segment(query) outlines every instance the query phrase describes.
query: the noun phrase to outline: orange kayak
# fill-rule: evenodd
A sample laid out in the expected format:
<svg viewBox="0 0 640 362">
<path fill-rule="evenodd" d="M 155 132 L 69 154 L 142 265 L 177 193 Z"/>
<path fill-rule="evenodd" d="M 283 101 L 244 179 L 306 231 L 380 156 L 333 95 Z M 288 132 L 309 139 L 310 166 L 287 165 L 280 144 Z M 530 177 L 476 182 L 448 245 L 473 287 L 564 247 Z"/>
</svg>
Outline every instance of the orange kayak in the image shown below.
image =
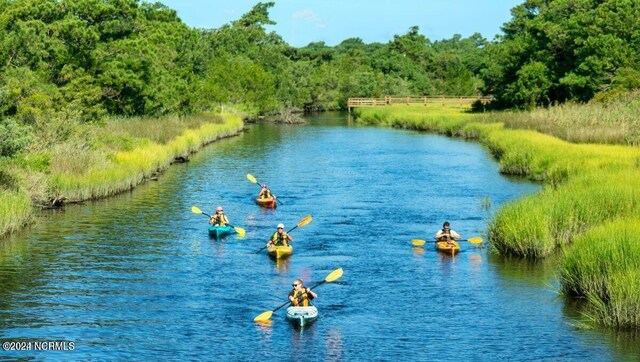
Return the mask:
<svg viewBox="0 0 640 362">
<path fill-rule="evenodd" d="M 256 203 L 261 206 L 263 207 L 270 208 L 276 208 L 277 205 L 275 196 L 270 198 L 256 198 Z"/>
<path fill-rule="evenodd" d="M 449 244 L 445 241 L 435 242 L 436 248 L 438 251 L 452 255 L 454 255 L 460 251 L 460 248 L 458 242 L 452 240 L 451 244 Z"/>
</svg>

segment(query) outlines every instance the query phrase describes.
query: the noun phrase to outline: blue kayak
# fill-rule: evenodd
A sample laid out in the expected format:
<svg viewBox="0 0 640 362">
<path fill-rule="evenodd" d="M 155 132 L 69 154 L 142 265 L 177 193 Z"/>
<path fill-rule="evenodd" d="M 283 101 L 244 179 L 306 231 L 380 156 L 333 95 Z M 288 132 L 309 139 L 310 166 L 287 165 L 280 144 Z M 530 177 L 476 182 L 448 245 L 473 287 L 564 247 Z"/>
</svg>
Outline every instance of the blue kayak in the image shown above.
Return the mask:
<svg viewBox="0 0 640 362">
<path fill-rule="evenodd" d="M 218 226 L 210 225 L 208 230 L 210 236 L 215 238 L 217 239 L 221 239 L 226 236 L 231 234 L 235 234 L 236 232 L 234 228 L 230 226 Z"/>
</svg>

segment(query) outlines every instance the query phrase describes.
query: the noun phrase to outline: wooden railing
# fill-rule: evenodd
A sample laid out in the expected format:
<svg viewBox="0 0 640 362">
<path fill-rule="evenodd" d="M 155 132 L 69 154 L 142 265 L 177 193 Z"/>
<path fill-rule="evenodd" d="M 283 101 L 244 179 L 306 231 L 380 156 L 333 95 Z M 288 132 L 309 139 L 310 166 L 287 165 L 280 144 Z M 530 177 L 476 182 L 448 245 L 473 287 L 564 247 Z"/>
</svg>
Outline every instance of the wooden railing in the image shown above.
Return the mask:
<svg viewBox="0 0 640 362">
<path fill-rule="evenodd" d="M 349 111 L 355 107 L 369 107 L 401 104 L 408 105 L 418 105 L 439 104 L 446 104 L 469 105 L 477 101 L 481 101 L 483 103 L 487 103 L 491 101 L 492 97 L 464 96 L 433 96 L 407 97 L 386 96 L 379 98 L 348 98 L 348 107 Z"/>
</svg>

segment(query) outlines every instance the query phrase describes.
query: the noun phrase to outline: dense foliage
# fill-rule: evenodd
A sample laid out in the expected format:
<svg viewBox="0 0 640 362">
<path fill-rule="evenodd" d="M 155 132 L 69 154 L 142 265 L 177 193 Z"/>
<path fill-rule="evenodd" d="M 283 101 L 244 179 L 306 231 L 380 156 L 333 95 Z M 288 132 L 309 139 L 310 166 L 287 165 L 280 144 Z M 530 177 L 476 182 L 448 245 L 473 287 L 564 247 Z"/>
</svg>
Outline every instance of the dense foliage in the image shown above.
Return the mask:
<svg viewBox="0 0 640 362">
<path fill-rule="evenodd" d="M 284 106 L 334 108 L 343 104 L 346 97 L 391 94 L 475 94 L 478 88 L 478 53 L 485 42 L 478 34 L 466 40 L 457 36 L 450 40 L 432 43 L 413 26 L 407 34 L 397 36 L 387 44 L 365 44 L 359 39 L 349 39 L 334 48 L 316 42 L 299 49 L 290 46 L 277 34 L 264 29 L 273 22 L 267 13 L 274 3 L 259 3 L 239 19 L 218 29 L 208 30 L 191 29 L 181 22 L 174 11 L 158 3 L 150 4 L 133 0 L 5 0 L 0 3 L 0 115 L 4 118 L 10 117 L 29 125 L 48 123 L 53 116 L 90 123 L 108 115 L 156 115 L 200 111 L 216 104 L 242 104 L 256 112 L 274 111 Z"/>
<path fill-rule="evenodd" d="M 481 71 L 485 82 L 484 92 L 493 94 L 502 107 L 532 108 L 537 105 L 544 105 L 571 100 L 587 102 L 598 93 L 615 93 L 619 91 L 640 88 L 640 6 L 640 2 L 636 0 L 527 0 L 512 10 L 512 20 L 503 26 L 504 35 L 486 48 L 487 68 Z"/>
<path fill-rule="evenodd" d="M 227 105 L 234 105 L 250 115 L 283 112 L 296 108 L 321 110 L 346 108 L 347 98 L 390 95 L 475 95 L 481 92 L 495 96 L 495 106 L 526 108 L 570 100 L 587 101 L 595 97 L 606 100 L 619 91 L 640 88 L 640 2 L 631 0 L 528 0 L 512 10 L 513 19 L 503 26 L 504 34 L 491 43 L 478 34 L 465 38 L 457 35 L 450 39 L 431 41 L 414 26 L 386 43 L 364 43 L 360 38 L 349 38 L 334 47 L 318 41 L 299 48 L 289 46 L 277 33 L 266 31 L 274 22 L 268 17 L 273 2 L 259 3 L 237 20 L 216 29 L 191 29 L 178 18 L 175 11 L 159 3 L 150 4 L 137 0 L 0 0 L 0 163 L 28 149 L 37 152 L 78 137 L 83 125 L 99 123 L 112 116 L 143 116 L 181 115 L 221 109 Z"/>
</svg>

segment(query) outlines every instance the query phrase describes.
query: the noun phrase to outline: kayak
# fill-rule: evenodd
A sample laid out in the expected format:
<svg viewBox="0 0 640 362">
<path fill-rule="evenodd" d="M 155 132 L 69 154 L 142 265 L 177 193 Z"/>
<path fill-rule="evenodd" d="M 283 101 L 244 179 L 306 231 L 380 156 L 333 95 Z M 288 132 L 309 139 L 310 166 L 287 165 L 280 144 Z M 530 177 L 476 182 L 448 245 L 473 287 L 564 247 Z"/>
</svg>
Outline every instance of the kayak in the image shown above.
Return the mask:
<svg viewBox="0 0 640 362">
<path fill-rule="evenodd" d="M 291 245 L 287 245 L 289 246 L 277 246 L 267 247 L 267 251 L 268 255 L 277 259 L 287 257 L 291 255 L 293 251 L 293 249 Z"/>
<path fill-rule="evenodd" d="M 295 326 L 299 327 L 303 327 L 313 322 L 317 319 L 318 315 L 318 311 L 315 306 L 311 306 L 301 307 L 292 306 L 287 308 L 286 315 L 287 319 Z"/>
<path fill-rule="evenodd" d="M 266 198 L 262 198 L 258 197 L 260 198 L 256 198 L 256 203 L 261 206 L 263 207 L 270 208 L 276 208 L 277 205 L 275 197 Z"/>
<path fill-rule="evenodd" d="M 460 251 L 460 248 L 458 242 L 454 241 L 452 241 L 450 245 L 445 241 L 440 241 L 442 242 L 437 242 L 435 243 L 436 247 L 437 250 L 448 254 L 454 255 Z"/>
<path fill-rule="evenodd" d="M 220 239 L 228 235 L 236 233 L 235 229 L 233 227 L 226 225 L 228 226 L 218 226 L 210 225 L 208 230 L 210 236 L 216 238 L 216 239 Z"/>
</svg>

